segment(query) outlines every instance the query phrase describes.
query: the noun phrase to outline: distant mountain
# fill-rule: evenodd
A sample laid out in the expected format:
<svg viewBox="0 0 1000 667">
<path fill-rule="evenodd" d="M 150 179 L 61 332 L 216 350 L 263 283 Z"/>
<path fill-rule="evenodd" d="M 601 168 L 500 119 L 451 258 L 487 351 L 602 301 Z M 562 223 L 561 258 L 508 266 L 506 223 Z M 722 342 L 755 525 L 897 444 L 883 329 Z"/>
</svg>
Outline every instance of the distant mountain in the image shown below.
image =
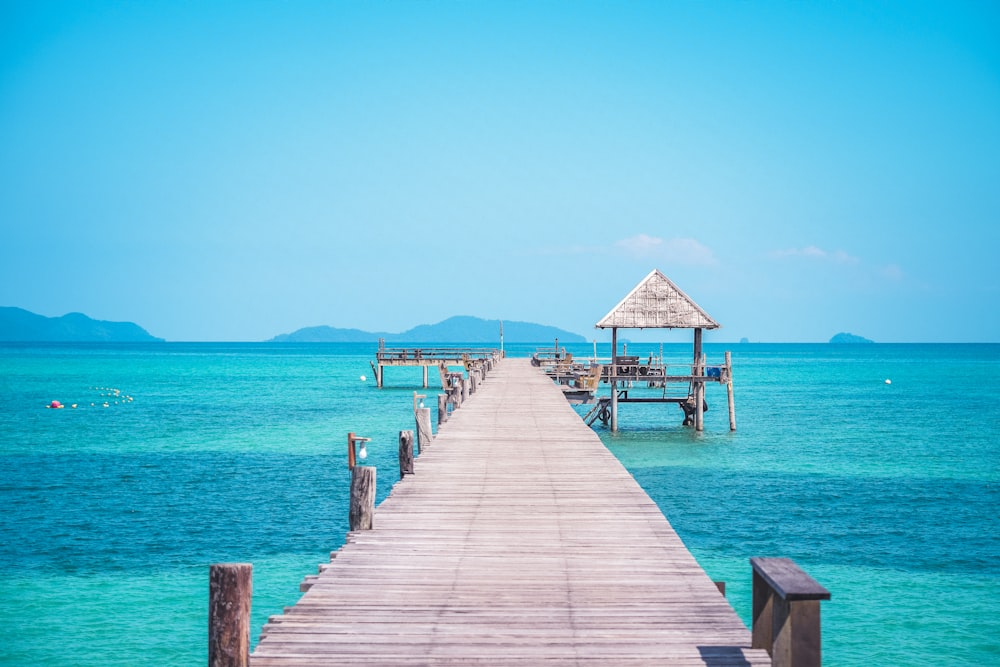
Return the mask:
<svg viewBox="0 0 1000 667">
<path fill-rule="evenodd" d="M 266 342 L 326 343 L 331 342 L 376 342 L 381 337 L 392 336 L 393 334 L 376 333 L 350 328 L 338 328 L 327 326 L 316 326 L 303 328 L 288 334 L 280 334 Z"/>
<path fill-rule="evenodd" d="M 375 342 L 382 337 L 389 343 L 474 343 L 499 345 L 500 335 L 500 320 L 489 320 L 466 316 L 455 316 L 435 324 L 417 326 L 401 333 L 367 332 L 356 329 L 347 329 L 324 326 L 310 327 L 274 337 L 268 342 Z M 506 343 L 531 343 L 552 342 L 557 338 L 563 343 L 587 343 L 583 336 L 551 326 L 515 321 L 503 321 L 504 339 Z"/>
<path fill-rule="evenodd" d="M 849 333 L 842 332 L 835 335 L 830 339 L 829 343 L 838 344 L 856 344 L 875 343 L 872 340 Z"/>
<path fill-rule="evenodd" d="M 70 313 L 60 317 L 49 318 L 17 307 L 0 307 L 0 341 L 7 342 L 162 342 L 163 339 L 154 337 L 138 325 L 130 322 L 114 322 L 95 320 L 81 313 Z"/>
</svg>

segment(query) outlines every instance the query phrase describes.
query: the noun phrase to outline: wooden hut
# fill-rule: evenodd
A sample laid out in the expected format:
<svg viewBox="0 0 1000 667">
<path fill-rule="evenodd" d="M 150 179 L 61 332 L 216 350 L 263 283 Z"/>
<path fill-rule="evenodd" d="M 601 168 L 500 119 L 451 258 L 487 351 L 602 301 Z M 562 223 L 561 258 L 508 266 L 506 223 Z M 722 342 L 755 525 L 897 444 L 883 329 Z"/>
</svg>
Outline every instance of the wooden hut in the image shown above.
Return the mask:
<svg viewBox="0 0 1000 667">
<path fill-rule="evenodd" d="M 609 312 L 594 326 L 612 331 L 612 347 L 611 364 L 605 380 L 611 384 L 610 409 L 610 429 L 615 432 L 618 428 L 618 402 L 675 402 L 684 410 L 686 424 L 692 424 L 698 431 L 703 430 L 704 394 L 706 382 L 727 383 L 730 409 L 730 427 L 735 430 L 735 416 L 732 399 L 731 358 L 727 351 L 725 365 L 707 367 L 702 350 L 702 338 L 704 329 L 716 329 L 721 326 L 659 270 L 654 269 Z M 690 374 L 668 375 L 664 367 L 662 378 L 656 378 L 664 383 L 688 383 L 689 390 L 686 398 L 668 398 L 665 391 L 663 399 L 643 398 L 630 398 L 622 388 L 635 380 L 650 380 L 655 369 L 642 366 L 636 357 L 619 356 L 617 340 L 618 329 L 693 329 L 693 356 Z"/>
</svg>

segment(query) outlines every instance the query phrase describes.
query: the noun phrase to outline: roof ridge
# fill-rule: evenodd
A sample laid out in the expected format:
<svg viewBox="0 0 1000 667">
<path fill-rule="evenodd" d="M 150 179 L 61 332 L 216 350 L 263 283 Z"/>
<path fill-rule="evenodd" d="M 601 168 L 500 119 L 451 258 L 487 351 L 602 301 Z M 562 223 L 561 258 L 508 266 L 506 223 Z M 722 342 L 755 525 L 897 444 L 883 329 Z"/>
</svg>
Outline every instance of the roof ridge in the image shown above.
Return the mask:
<svg viewBox="0 0 1000 667">
<path fill-rule="evenodd" d="M 594 326 L 601 328 L 699 328 L 710 329 L 719 328 L 719 324 L 712 318 L 672 281 L 658 269 L 654 269 L 641 281 L 613 308 Z"/>
</svg>

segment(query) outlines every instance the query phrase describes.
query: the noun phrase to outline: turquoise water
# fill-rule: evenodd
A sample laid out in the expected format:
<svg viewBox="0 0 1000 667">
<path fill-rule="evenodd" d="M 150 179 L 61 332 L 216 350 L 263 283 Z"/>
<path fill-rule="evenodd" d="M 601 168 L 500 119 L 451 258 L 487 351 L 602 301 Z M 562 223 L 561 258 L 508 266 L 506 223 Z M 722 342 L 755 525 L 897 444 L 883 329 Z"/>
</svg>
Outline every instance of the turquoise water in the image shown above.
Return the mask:
<svg viewBox="0 0 1000 667">
<path fill-rule="evenodd" d="M 347 527 L 346 432 L 374 437 L 368 462 L 379 467 L 379 500 L 398 476 L 396 441 L 399 429 L 412 428 L 412 392 L 420 386 L 419 369 L 387 369 L 387 389 L 376 390 L 369 365 L 373 345 L 150 344 L 144 345 L 0 345 L 0 611 L 7 625 L 0 663 L 15 665 L 194 665 L 206 662 L 207 568 L 211 562 L 248 561 L 254 564 L 253 637 L 267 618 L 297 600 L 299 582 L 342 543 Z M 750 556 L 790 556 L 833 592 L 823 608 L 824 654 L 827 665 L 1000 665 L 1000 441 L 1000 346 L 996 345 L 733 345 L 738 431 L 729 433 L 724 389 L 710 385 L 704 434 L 681 427 L 677 407 L 624 405 L 617 435 L 598 428 L 602 438 L 657 502 L 710 576 L 727 582 L 727 594 L 745 621 L 749 617 Z M 670 345 L 667 356 L 686 362 L 684 347 Z M 630 345 L 630 352 L 644 355 L 660 346 Z M 708 346 L 710 362 L 720 359 L 724 346 Z M 45 409 L 53 399 L 78 408 Z M 593 352 L 588 344 L 573 351 L 581 358 Z M 507 348 L 511 354 L 526 354 L 534 348 Z"/>
</svg>

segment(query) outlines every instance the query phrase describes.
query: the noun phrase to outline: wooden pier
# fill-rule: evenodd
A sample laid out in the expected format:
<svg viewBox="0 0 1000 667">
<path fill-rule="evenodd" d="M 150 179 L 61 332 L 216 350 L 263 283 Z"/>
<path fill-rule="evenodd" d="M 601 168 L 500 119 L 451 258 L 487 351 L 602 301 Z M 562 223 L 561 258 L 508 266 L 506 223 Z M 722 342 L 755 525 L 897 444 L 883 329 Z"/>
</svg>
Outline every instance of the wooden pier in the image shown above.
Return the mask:
<svg viewBox="0 0 1000 667">
<path fill-rule="evenodd" d="M 659 509 L 567 403 L 558 387 L 526 359 L 499 361 L 480 388 L 448 420 L 386 500 L 374 512 L 372 529 L 349 533 L 347 543 L 305 583 L 301 601 L 267 623 L 250 662 L 258 667 L 353 664 L 376 665 L 772 665 L 766 650 L 751 648 L 751 635 L 717 587 L 695 561 Z"/>
<path fill-rule="evenodd" d="M 410 347 L 386 348 L 384 339 L 380 339 L 375 360 L 370 363 L 379 388 L 383 388 L 385 367 L 423 367 L 423 387 L 428 388 L 428 368 L 442 366 L 467 366 L 487 362 L 494 363 L 500 359 L 501 354 L 497 349 L 448 347 L 432 348 Z"/>
</svg>

